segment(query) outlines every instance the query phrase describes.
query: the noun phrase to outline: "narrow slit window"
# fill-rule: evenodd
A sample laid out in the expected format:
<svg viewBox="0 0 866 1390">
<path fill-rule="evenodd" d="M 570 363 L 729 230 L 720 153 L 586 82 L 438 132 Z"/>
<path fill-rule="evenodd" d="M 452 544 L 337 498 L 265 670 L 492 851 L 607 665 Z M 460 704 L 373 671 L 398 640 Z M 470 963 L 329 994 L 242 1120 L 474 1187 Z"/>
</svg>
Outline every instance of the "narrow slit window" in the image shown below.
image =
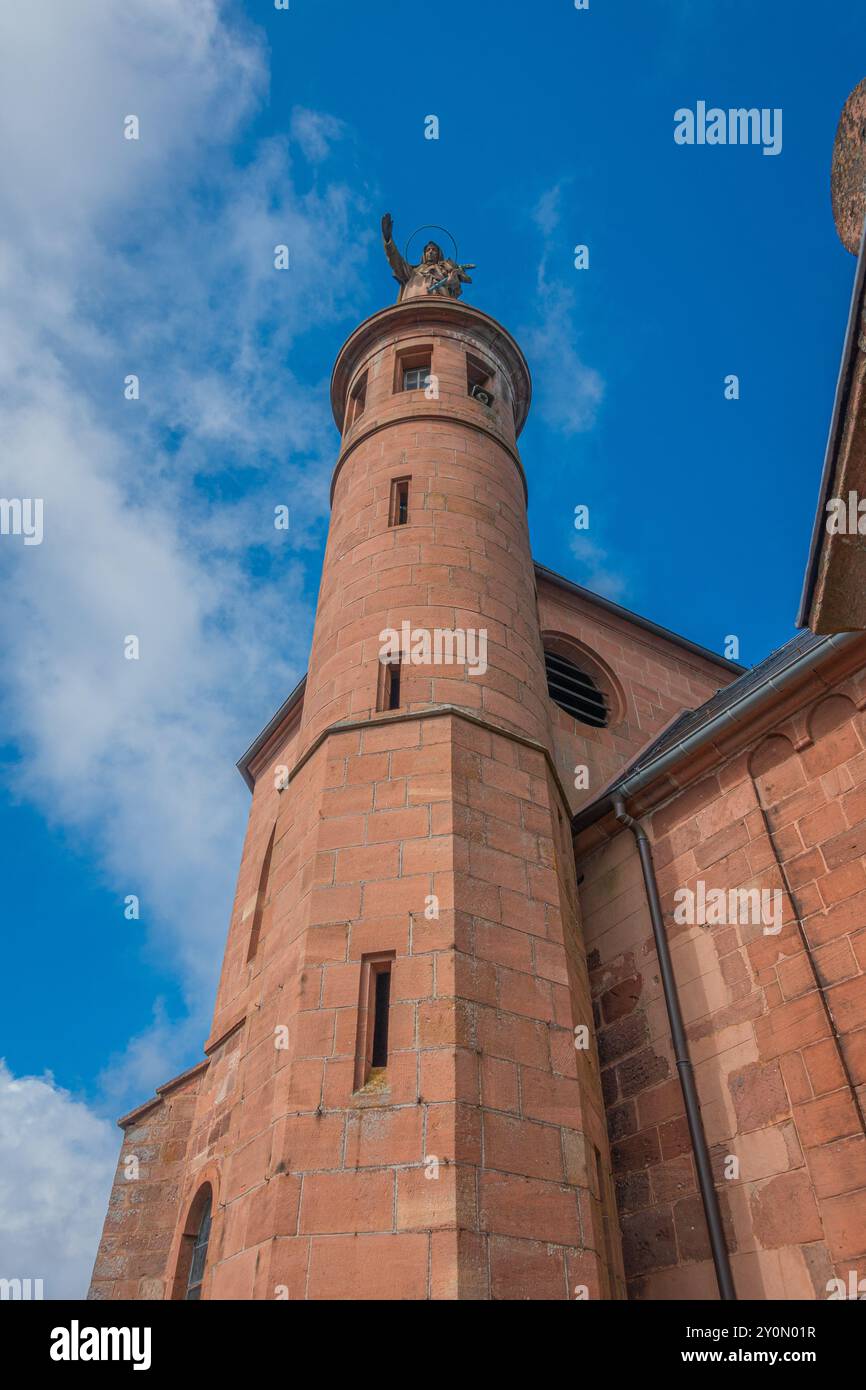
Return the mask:
<svg viewBox="0 0 866 1390">
<path fill-rule="evenodd" d="M 352 389 L 349 402 L 349 408 L 347 416 L 347 422 L 349 426 L 353 425 L 361 416 L 364 412 L 366 405 L 367 373 L 364 372 Z"/>
<path fill-rule="evenodd" d="M 389 526 L 408 525 L 409 515 L 409 491 L 410 477 L 396 479 L 392 481 L 389 515 Z"/>
<path fill-rule="evenodd" d="M 354 1089 L 369 1091 L 385 1090 L 388 1086 L 387 1071 L 389 1056 L 389 1035 L 391 988 L 391 973 L 395 952 L 388 951 L 362 957 L 361 971 Z"/>
<path fill-rule="evenodd" d="M 374 1013 L 371 1068 L 383 1068 L 387 1066 L 391 975 L 390 962 L 386 962 L 385 968 L 380 969 L 375 973 L 374 996 Z"/>
<path fill-rule="evenodd" d="M 376 708 L 380 712 L 399 709 L 401 698 L 401 655 L 381 662 Z"/>
</svg>

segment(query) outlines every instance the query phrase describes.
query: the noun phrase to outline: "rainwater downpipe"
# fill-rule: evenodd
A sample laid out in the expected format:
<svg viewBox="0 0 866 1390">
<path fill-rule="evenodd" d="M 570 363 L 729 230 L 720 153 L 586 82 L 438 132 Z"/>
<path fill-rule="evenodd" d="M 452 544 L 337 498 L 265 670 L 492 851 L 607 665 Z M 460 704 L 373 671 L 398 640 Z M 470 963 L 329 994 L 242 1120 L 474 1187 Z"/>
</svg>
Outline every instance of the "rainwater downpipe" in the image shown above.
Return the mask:
<svg viewBox="0 0 866 1390">
<path fill-rule="evenodd" d="M 614 795 L 613 808 L 617 821 L 631 831 L 635 839 L 641 864 L 675 1056 L 685 1107 L 720 1298 L 724 1301 L 736 1301 L 737 1297 L 732 1274 L 720 1210 L 693 1071 L 663 919 L 650 843 L 641 825 L 627 813 L 623 797 Z"/>
</svg>

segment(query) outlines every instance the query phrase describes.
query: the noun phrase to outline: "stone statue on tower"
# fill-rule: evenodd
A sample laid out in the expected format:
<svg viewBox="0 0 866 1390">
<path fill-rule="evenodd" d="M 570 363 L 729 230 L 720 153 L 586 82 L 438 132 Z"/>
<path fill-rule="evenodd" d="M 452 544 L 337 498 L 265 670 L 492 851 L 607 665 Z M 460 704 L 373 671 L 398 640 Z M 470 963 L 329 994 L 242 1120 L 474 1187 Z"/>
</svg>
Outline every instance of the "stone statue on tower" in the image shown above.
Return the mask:
<svg viewBox="0 0 866 1390">
<path fill-rule="evenodd" d="M 442 249 L 436 242 L 430 241 L 425 245 L 420 263 L 415 266 L 405 259 L 393 241 L 393 220 L 390 213 L 386 213 L 381 220 L 384 250 L 400 288 L 397 302 L 430 294 L 436 294 L 457 299 L 462 295 L 462 284 L 471 282 L 471 277 L 464 272 L 476 268 L 472 263 L 460 264 L 444 256 Z"/>
</svg>

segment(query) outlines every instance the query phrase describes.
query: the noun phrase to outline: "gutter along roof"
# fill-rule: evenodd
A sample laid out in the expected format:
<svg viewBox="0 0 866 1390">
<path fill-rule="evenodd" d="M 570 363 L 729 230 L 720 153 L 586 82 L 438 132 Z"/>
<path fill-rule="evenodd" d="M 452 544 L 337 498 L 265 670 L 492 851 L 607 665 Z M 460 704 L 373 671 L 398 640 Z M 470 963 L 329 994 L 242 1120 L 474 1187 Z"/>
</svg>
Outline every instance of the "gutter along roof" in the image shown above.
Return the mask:
<svg viewBox="0 0 866 1390">
<path fill-rule="evenodd" d="M 732 675 L 738 675 L 748 669 L 741 664 L 731 661 L 717 653 L 698 644 L 598 594 L 575 583 L 536 562 L 534 566 L 537 576 L 590 602 L 595 606 L 677 646 L 726 670 Z"/>
<path fill-rule="evenodd" d="M 730 685 L 719 691 L 701 706 L 678 717 L 592 802 L 577 812 L 572 821 L 572 832 L 576 836 L 612 811 L 614 797 L 629 798 L 650 785 L 691 754 L 713 743 L 720 736 L 743 728 L 756 712 L 796 685 L 798 681 L 818 671 L 834 653 L 839 653 L 863 640 L 863 633 L 848 633 L 822 637 L 807 631 L 797 635 Z M 677 789 L 671 785 L 667 794 Z"/>
</svg>

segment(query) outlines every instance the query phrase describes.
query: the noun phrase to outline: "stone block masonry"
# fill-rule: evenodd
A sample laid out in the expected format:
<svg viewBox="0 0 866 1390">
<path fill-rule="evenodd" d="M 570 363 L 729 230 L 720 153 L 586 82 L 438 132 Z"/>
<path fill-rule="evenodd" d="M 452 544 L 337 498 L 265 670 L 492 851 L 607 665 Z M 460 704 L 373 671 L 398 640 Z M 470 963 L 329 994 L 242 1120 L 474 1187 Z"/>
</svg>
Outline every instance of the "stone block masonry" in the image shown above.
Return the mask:
<svg viewBox="0 0 866 1390">
<path fill-rule="evenodd" d="M 817 680 L 718 759 L 710 772 L 678 772 L 679 791 L 646 792 L 646 817 L 708 1138 L 712 1148 L 740 1298 L 827 1299 L 837 1278 L 846 1285 L 866 1278 L 866 977 L 866 696 L 861 653 L 851 656 L 848 673 Z M 638 863 L 630 836 L 620 835 L 579 857 L 581 892 L 629 1297 L 650 1299 L 716 1296 Z M 718 888 L 779 888 L 784 902 L 782 930 L 774 935 L 750 920 L 698 925 L 675 922 L 675 893 L 700 881 Z"/>
<path fill-rule="evenodd" d="M 337 359 L 331 393 L 341 444 L 309 668 L 304 685 L 243 761 L 254 794 L 205 1063 L 125 1122 L 124 1154 L 144 1140 L 143 1178 L 128 1183 L 120 1169 L 94 1275 L 94 1297 L 241 1299 L 621 1299 L 626 1291 L 605 1108 L 591 992 L 570 830 L 576 757 L 591 763 L 598 784 L 684 706 L 697 704 L 733 674 L 725 663 L 537 571 L 529 549 L 525 482 L 516 444 L 531 395 L 528 370 L 517 345 L 498 323 L 462 303 L 435 297 L 412 299 L 376 314 L 353 333 Z M 546 626 L 598 674 L 611 720 L 604 730 L 578 724 L 550 700 L 544 661 Z M 383 632 L 483 633 L 485 662 L 426 661 L 402 650 L 382 665 Z M 612 1029 L 630 1027 L 628 991 L 606 1005 Z M 470 380 L 484 370 L 492 404 L 470 395 Z M 200 1287 L 193 1281 L 194 1247 L 208 1243 Z"/>
</svg>

